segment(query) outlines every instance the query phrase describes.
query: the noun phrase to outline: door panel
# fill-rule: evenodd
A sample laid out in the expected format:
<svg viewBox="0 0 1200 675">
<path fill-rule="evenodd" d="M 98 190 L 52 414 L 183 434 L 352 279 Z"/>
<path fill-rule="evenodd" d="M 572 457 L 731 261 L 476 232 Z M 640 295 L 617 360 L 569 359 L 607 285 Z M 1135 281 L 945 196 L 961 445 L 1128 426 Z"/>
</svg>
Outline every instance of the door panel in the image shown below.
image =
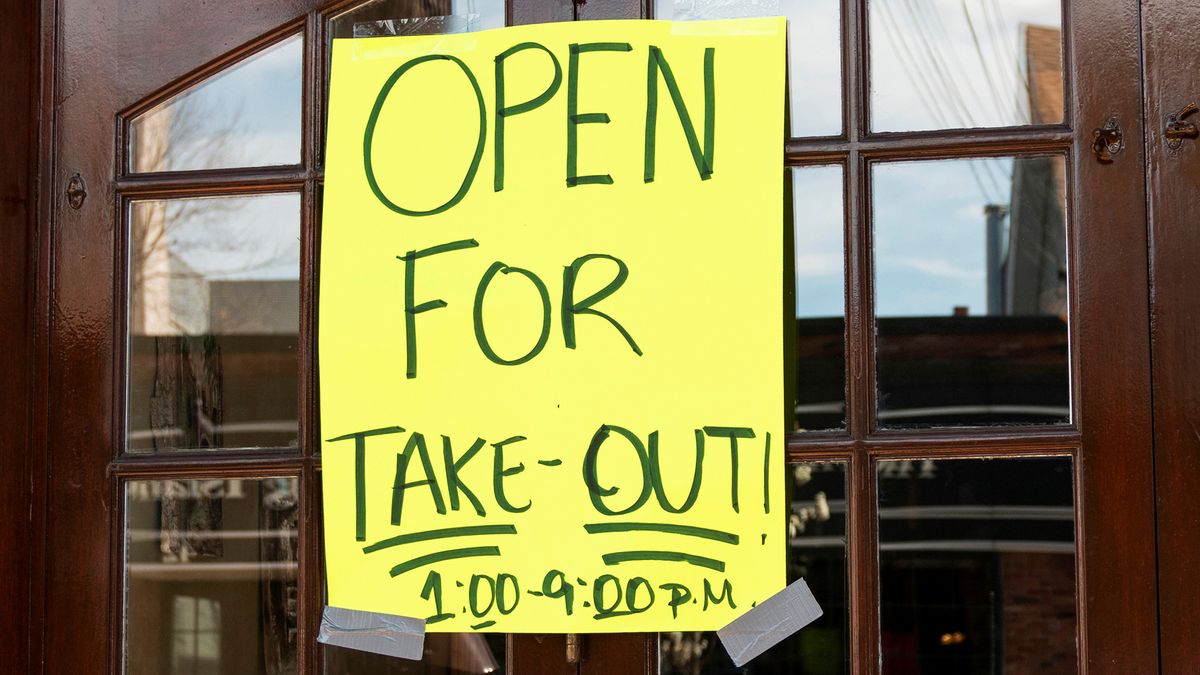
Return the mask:
<svg viewBox="0 0 1200 675">
<path fill-rule="evenodd" d="M 116 187 L 116 114 L 233 49 L 300 17 L 315 3 L 247 2 L 200 5 L 194 3 L 120 2 L 59 2 L 56 20 L 59 55 L 53 111 L 56 131 L 51 263 L 49 409 L 54 411 L 47 438 L 46 590 L 42 672 L 119 673 L 121 640 L 122 486 L 118 476 L 154 478 L 203 475 L 196 461 L 164 467 L 151 460 L 123 472 L 118 456 L 125 442 L 121 417 L 124 385 L 119 356 L 124 346 L 122 262 L 120 207 Z M 76 172 L 86 185 L 87 195 L 78 209 L 62 197 Z M 310 627 L 301 622 L 296 643 L 311 644 Z M 277 462 L 277 469 L 294 475 L 301 461 Z M 311 554 L 301 548 L 302 565 L 311 568 Z M 306 617 L 313 610 L 300 598 L 299 609 Z M 299 666 L 307 669 L 306 650 L 299 651 Z M 260 475 L 279 475 L 280 471 L 265 471 Z"/>
<path fill-rule="evenodd" d="M 1200 151 L 1195 134 L 1186 133 L 1173 139 L 1167 136 L 1168 117 L 1183 110 L 1188 103 L 1200 102 L 1200 80 L 1193 40 L 1182 27 L 1200 22 L 1200 9 L 1195 4 L 1154 0 L 1143 5 L 1143 26 L 1145 57 L 1148 183 L 1152 250 L 1152 297 L 1155 469 L 1157 480 L 1159 589 L 1162 671 L 1171 675 L 1195 672 L 1197 658 L 1193 647 L 1200 639 L 1200 624 L 1197 620 L 1200 592 L 1193 575 L 1200 560 L 1200 430 L 1200 320 L 1195 289 L 1200 288 L 1200 230 L 1195 217 L 1200 208 Z M 1200 114 L 1192 113 L 1179 121 L 1195 124 L 1200 121 Z"/>
</svg>

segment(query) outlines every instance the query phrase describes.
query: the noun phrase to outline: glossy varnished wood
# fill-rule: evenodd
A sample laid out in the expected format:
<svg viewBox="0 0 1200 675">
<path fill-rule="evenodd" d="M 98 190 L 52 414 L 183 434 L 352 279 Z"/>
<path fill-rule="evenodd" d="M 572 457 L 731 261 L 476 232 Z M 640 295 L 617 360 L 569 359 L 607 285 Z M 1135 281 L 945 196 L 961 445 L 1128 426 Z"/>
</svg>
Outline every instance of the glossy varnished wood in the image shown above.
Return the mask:
<svg viewBox="0 0 1200 675">
<path fill-rule="evenodd" d="M 0 661 L 15 672 L 25 672 L 31 664 L 32 577 L 35 542 L 32 518 L 34 510 L 31 478 L 36 467 L 30 452 L 34 403 L 32 388 L 36 377 L 35 316 L 38 229 L 39 99 L 40 18 L 37 4 L 6 0 L 0 6 L 0 20 L 6 25 L 0 47 L 0 90 L 7 93 L 0 100 L 0 119 L 5 119 L 5 130 L 0 139 L 0 233 L 0 259 L 6 261 L 0 269 L 0 317 L 5 325 L 0 332 L 0 351 L 8 356 L 0 386 L 0 558 L 0 598 L 4 598 L 5 610 L 0 612 Z"/>
<path fill-rule="evenodd" d="M 39 672 L 106 673 L 120 668 L 120 531 L 117 478 L 122 475 L 176 475 L 185 471 L 217 472 L 211 463 L 183 456 L 174 463 L 112 463 L 119 453 L 119 358 L 124 328 L 120 318 L 119 187 L 131 194 L 179 194 L 307 186 L 308 175 L 279 175 L 270 171 L 251 176 L 217 174 L 197 180 L 168 176 L 156 184 L 117 184 L 117 114 L 182 78 L 199 77 L 254 46 L 255 40 L 282 30 L 303 30 L 306 15 L 318 2 L 241 2 L 206 5 L 184 2 L 62 2 L 54 21 L 59 49 L 52 110 L 56 123 L 55 165 L 48 181 L 60 195 L 68 177 L 78 171 L 88 184 L 90 193 L 79 211 L 56 200 L 51 228 L 50 366 L 47 375 L 47 409 L 54 412 L 46 443 L 46 467 L 44 661 Z M 292 470 L 269 457 L 229 458 L 231 465 L 219 470 L 236 474 Z M 309 650 L 300 650 L 300 672 L 310 672 Z M 309 624 L 301 624 L 300 644 L 310 641 Z M 303 599 L 300 606 L 307 616 L 318 610 Z M 301 537 L 306 551 L 316 548 L 311 537 Z"/>
<path fill-rule="evenodd" d="M 44 112 L 55 120 L 54 162 L 41 158 L 41 182 L 24 184 L 59 196 L 75 171 L 88 181 L 90 196 L 78 212 L 56 197 L 29 236 L 45 231 L 49 237 L 6 241 L 3 246 L 43 252 L 53 276 L 39 286 L 37 272 L 5 270 L 24 281 L 4 288 L 3 302 L 30 296 L 38 310 L 31 333 L 48 341 L 13 344 L 9 353 L 31 350 L 33 383 L 3 383 L 6 398 L 31 390 L 37 407 L 0 432 L 19 433 L 21 419 L 33 420 L 32 490 L 47 508 L 31 511 L 46 547 L 31 546 L 34 572 L 45 571 L 44 606 L 38 572 L 31 575 L 30 610 L 35 636 L 45 635 L 45 659 L 37 673 L 101 673 L 117 668 L 120 640 L 118 479 L 129 476 L 289 474 L 302 476 L 302 586 L 299 673 L 320 673 L 315 627 L 323 600 L 319 577 L 315 321 L 319 228 L 321 91 L 323 19 L 336 6 L 321 0 L 241 0 L 211 4 L 176 0 L 64 0 L 47 4 L 40 24 L 59 44 L 52 95 Z M 1137 0 L 1071 2 L 1064 37 L 1069 46 L 1067 123 L 1046 128 L 869 134 L 866 0 L 843 2 L 844 134 L 828 139 L 780 139 L 788 164 L 841 164 L 845 172 L 848 431 L 790 438 L 789 457 L 849 461 L 850 638 L 853 673 L 879 672 L 878 571 L 875 550 L 875 461 L 890 458 L 1069 454 L 1077 464 L 1080 661 L 1086 673 L 1151 673 L 1157 669 L 1146 221 Z M 873 161 L 1044 152 L 1067 153 L 1071 183 L 1071 298 L 1075 424 L 1049 428 L 877 431 L 873 419 L 875 392 L 869 173 Z M 119 457 L 121 318 L 119 200 L 134 195 L 180 195 L 297 189 L 304 193 L 302 261 L 301 449 L 147 458 Z M 307 37 L 303 163 L 299 167 L 119 177 L 118 115 L 133 113 L 283 35 L 303 31 Z M 1164 649 L 1164 665 L 1183 664 L 1196 629 L 1186 613 L 1197 605 L 1185 592 L 1189 565 L 1200 558 L 1200 526 L 1188 501 L 1200 488 L 1193 429 L 1200 364 L 1187 296 L 1196 283 L 1188 264 L 1200 253 L 1200 234 L 1181 231 L 1197 208 L 1194 191 L 1176 187 L 1174 201 L 1154 202 L 1156 243 L 1179 249 L 1155 258 L 1159 495 L 1164 522 L 1181 533 L 1163 541 L 1163 620 L 1181 625 Z M 657 637 L 653 634 L 587 635 L 580 664 L 567 664 L 564 636 L 511 636 L 508 657 L 510 674 L 657 673 Z M 639 0 L 512 0 L 507 11 L 510 24 L 646 16 L 651 8 Z M 1169 174 L 1198 183 L 1196 147 L 1189 147 L 1182 158 L 1150 153 L 1152 194 L 1165 192 Z M 1100 164 L 1090 155 L 1091 129 L 1115 113 L 1124 127 L 1127 149 L 1110 164 Z M 1148 47 L 1163 63 L 1187 51 L 1168 39 L 1179 8 L 1165 1 L 1162 20 L 1147 22 Z M 1157 95 L 1197 83 L 1149 78 L 1151 119 L 1157 119 Z M 0 556 L 22 552 L 0 540 Z M 33 154 L 36 136 L 16 149 Z M 7 491 L 0 499 L 0 514 L 10 510 Z M 38 366 L 38 348 L 53 356 Z"/>
<path fill-rule="evenodd" d="M 1158 519 L 1158 549 L 1161 673 L 1172 675 L 1195 673 L 1200 661 L 1195 649 L 1200 640 L 1200 589 L 1194 578 L 1200 561 L 1200 367 L 1200 265 L 1200 229 L 1195 215 L 1200 211 L 1200 146 L 1195 138 L 1182 140 L 1177 150 L 1169 148 L 1164 133 L 1167 117 L 1192 101 L 1200 102 L 1200 60 L 1195 51 L 1195 37 L 1182 26 L 1195 26 L 1200 19 L 1200 8 L 1193 3 L 1151 0 L 1143 4 L 1143 42 L 1145 54 L 1148 186 L 1152 248 L 1153 395 Z M 1185 121 L 1200 123 L 1200 115 L 1192 113 Z"/>
<path fill-rule="evenodd" d="M 1078 557 L 1079 562 L 1081 649 L 1088 673 L 1150 673 L 1158 669 L 1152 444 L 1151 439 L 1146 224 L 1141 109 L 1140 56 L 1136 0 L 1098 0 L 1069 3 L 1064 35 L 1068 48 L 1067 68 L 1073 79 L 1067 98 L 1068 113 L 1074 121 L 1074 147 L 1067 170 L 1073 187 L 1069 216 L 1068 252 L 1072 288 L 1073 398 L 1082 438 L 1081 457 L 1077 471 Z M 1091 152 L 1092 131 L 1115 114 L 1125 132 L 1126 149 L 1109 164 L 1101 163 Z"/>
</svg>

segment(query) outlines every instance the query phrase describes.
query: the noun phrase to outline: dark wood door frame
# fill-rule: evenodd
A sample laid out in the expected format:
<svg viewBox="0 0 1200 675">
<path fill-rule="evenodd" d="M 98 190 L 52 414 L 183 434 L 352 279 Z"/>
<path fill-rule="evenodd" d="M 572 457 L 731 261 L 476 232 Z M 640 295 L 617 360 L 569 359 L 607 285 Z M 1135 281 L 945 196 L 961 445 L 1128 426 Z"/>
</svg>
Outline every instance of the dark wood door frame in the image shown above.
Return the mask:
<svg viewBox="0 0 1200 675">
<path fill-rule="evenodd" d="M 29 673 L 37 662 L 41 605 L 40 599 L 41 510 L 35 507 L 42 494 L 44 448 L 39 430 L 44 429 L 44 391 L 46 316 L 44 309 L 47 241 L 43 224 L 49 222 L 46 189 L 50 151 L 46 93 L 52 80 L 50 50 L 53 44 L 41 3 L 18 0 L 0 1 L 0 118 L 5 124 L 0 137 L 0 302 L 0 353 L 4 353 L 6 366 L 0 379 L 0 595 L 5 607 L 0 613 L 0 660 L 10 672 Z"/>
</svg>

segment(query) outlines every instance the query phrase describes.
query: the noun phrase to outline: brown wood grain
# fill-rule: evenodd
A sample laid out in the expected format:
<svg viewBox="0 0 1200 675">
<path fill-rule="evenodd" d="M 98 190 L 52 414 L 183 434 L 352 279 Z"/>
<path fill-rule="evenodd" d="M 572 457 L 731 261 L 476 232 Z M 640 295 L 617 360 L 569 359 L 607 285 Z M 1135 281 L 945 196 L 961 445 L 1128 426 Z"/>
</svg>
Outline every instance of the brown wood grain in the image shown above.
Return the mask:
<svg viewBox="0 0 1200 675">
<path fill-rule="evenodd" d="M 1179 675 L 1196 672 L 1200 660 L 1194 648 L 1200 640 L 1200 586 L 1193 577 L 1200 562 L 1200 417 L 1200 267 L 1200 226 L 1196 223 L 1200 207 L 1200 149 L 1195 138 L 1182 140 L 1176 150 L 1169 147 L 1164 134 L 1168 116 L 1193 101 L 1200 102 L 1200 72 L 1193 37 L 1181 26 L 1194 26 L 1200 19 L 1200 8 L 1193 4 L 1152 0 L 1142 5 L 1147 134 L 1148 186 L 1152 248 L 1151 280 L 1152 290 L 1154 435 L 1155 439 L 1154 465 L 1157 481 L 1158 549 L 1161 673 Z M 1197 124 L 1200 115 L 1194 113 L 1183 120 Z"/>
<path fill-rule="evenodd" d="M 50 22 L 12 1 L 3 15 L 44 27 L 61 47 L 53 72 L 54 163 L 42 159 L 37 179 L 6 164 L 0 197 L 18 199 L 0 215 L 8 227 L 4 259 L 27 262 L 6 267 L 0 310 L 21 328 L 6 351 L 38 360 L 29 336 L 47 335 L 48 362 L 0 382 L 8 406 L 0 420 L 6 471 L 0 473 L 0 516 L 28 512 L 30 487 L 45 483 L 45 513 L 33 511 L 45 558 L 37 542 L 0 540 L 0 569 L 12 562 L 31 581 L 0 579 L 0 596 L 28 605 L 36 644 L 44 633 L 44 673 L 101 673 L 116 669 L 121 638 L 118 480 L 125 476 L 301 473 L 304 493 L 300 673 L 320 672 L 313 634 L 323 597 L 317 572 L 318 545 L 315 344 L 320 178 L 315 148 L 321 137 L 321 12 L 334 7 L 321 0 L 198 2 L 186 0 L 61 0 Z M 1158 454 L 1151 453 L 1149 308 L 1138 2 L 1134 0 L 1069 2 L 1066 124 L 1002 130 L 868 133 L 867 0 L 846 0 L 842 35 L 845 133 L 840 138 L 780 140 L 790 164 L 834 163 L 845 169 L 848 431 L 789 438 L 789 456 L 835 458 L 850 461 L 849 530 L 852 671 L 868 674 L 879 672 L 878 562 L 875 547 L 875 461 L 882 457 L 1011 456 L 1067 451 L 1077 460 L 1080 666 L 1091 673 L 1149 673 L 1158 670 L 1153 461 L 1158 462 L 1165 672 L 1188 672 L 1187 647 L 1199 639 L 1186 571 L 1200 558 L 1200 522 L 1190 501 L 1199 492 L 1196 317 L 1190 307 L 1200 235 L 1188 219 L 1196 212 L 1200 159 L 1193 141 L 1178 157 L 1150 150 L 1155 245 L 1155 378 Z M 869 165 L 872 161 L 1047 151 L 1066 152 L 1071 180 L 1071 267 L 1074 424 L 1052 428 L 878 431 L 874 425 L 875 386 Z M 124 196 L 232 193 L 276 187 L 304 191 L 302 329 L 301 450 L 247 455 L 119 458 L 123 337 L 119 201 Z M 117 176 L 117 113 L 158 99 L 185 83 L 232 63 L 267 38 L 302 29 L 309 40 L 302 167 L 132 178 Z M 563 636 L 513 636 L 508 640 L 510 674 L 657 673 L 657 636 L 653 633 L 585 636 L 582 663 L 568 664 Z M 1163 108 L 1200 94 L 1194 75 L 1159 77 L 1159 66 L 1186 53 L 1187 31 L 1171 29 L 1199 18 L 1166 1 L 1148 3 L 1147 35 L 1152 147 Z M 632 0 L 512 0 L 507 11 L 511 23 L 644 16 L 648 7 Z M 1123 124 L 1127 148 L 1110 164 L 1099 164 L 1090 154 L 1091 130 L 1115 113 Z M 37 160 L 37 128 L 0 141 L 27 165 Z M 4 42 L 33 83 L 36 27 L 26 42 Z M 76 171 L 88 182 L 89 198 L 77 212 L 59 197 Z M 35 247 L 46 245 L 53 295 L 38 295 Z M 35 218 L 28 196 L 38 184 L 51 188 L 52 217 Z M 21 447 L 40 420 L 44 433 L 8 472 L 8 448 Z M 4 92 L 20 91 L 21 70 L 5 64 Z M 3 110 L 31 110 L 34 98 L 6 95 Z M 0 630 L 9 635 L 13 614 L 2 612 Z M 13 480 L 31 470 L 35 481 Z M 38 579 L 44 573 L 44 606 Z"/>
<path fill-rule="evenodd" d="M 0 51 L 0 115 L 6 126 L 0 140 L 0 255 L 0 313 L 4 326 L 0 333 L 0 353 L 5 353 L 7 365 L 0 380 L 0 598 L 4 599 L 5 610 L 0 612 L 0 662 L 17 674 L 28 671 L 31 661 L 31 587 L 34 549 L 32 471 L 36 463 L 30 457 L 31 414 L 33 410 L 33 385 L 35 374 L 34 315 L 38 228 L 37 187 L 39 149 L 40 13 L 36 3 L 6 0 L 0 5 L 0 22 L 5 26 Z"/>
</svg>

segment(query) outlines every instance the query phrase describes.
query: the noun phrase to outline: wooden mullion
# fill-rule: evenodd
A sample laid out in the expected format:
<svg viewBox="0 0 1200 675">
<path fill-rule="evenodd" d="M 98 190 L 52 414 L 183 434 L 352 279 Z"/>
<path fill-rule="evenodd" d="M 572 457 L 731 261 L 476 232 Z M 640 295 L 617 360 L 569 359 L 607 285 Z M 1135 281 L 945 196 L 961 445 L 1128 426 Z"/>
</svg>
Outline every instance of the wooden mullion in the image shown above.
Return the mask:
<svg viewBox="0 0 1200 675">
<path fill-rule="evenodd" d="M 324 601 L 320 570 L 320 527 L 321 519 L 318 506 L 321 483 L 320 478 L 311 459 L 303 459 L 303 467 L 299 488 L 299 561 L 300 565 L 299 584 L 297 591 L 297 644 L 298 656 L 297 673 L 304 675 L 317 675 L 323 672 L 323 653 L 315 638 L 318 634 Z"/>
<path fill-rule="evenodd" d="M 940 447 L 919 446 L 905 447 L 870 448 L 866 453 L 875 460 L 924 459 L 990 459 L 1024 457 L 1050 457 L 1075 456 L 1079 449 L 1079 445 L 1063 444 L 1055 445 L 1010 447 L 993 446 L 983 447 L 966 447 L 962 446 Z"/>
<path fill-rule="evenodd" d="M 318 571 L 319 550 L 317 544 L 320 521 L 316 509 L 316 495 L 320 488 L 311 456 L 318 446 L 319 433 L 318 408 L 316 397 L 317 361 L 316 356 L 317 280 L 319 241 L 320 203 L 314 169 L 318 164 L 321 151 L 324 80 L 324 19 L 318 11 L 310 11 L 306 17 L 305 26 L 302 126 L 302 160 L 305 178 L 302 198 L 301 235 L 299 355 L 300 371 L 298 382 L 299 441 L 303 458 L 298 490 L 299 494 L 298 540 L 297 617 L 297 674 L 314 675 L 321 672 L 320 653 L 316 641 L 322 604 Z"/>
<path fill-rule="evenodd" d="M 848 605 L 850 609 L 849 636 L 851 672 L 858 674 L 878 673 L 881 658 L 878 602 L 879 594 L 876 507 L 876 488 L 874 460 L 862 450 L 853 453 L 847 469 L 847 555 Z"/>
<path fill-rule="evenodd" d="M 850 611 L 849 626 L 850 671 L 863 675 L 874 675 L 879 669 L 878 560 L 875 544 L 875 526 L 874 471 L 872 461 L 861 444 L 872 427 L 874 408 L 873 346 L 869 221 L 867 206 L 869 192 L 866 184 L 867 164 L 862 152 L 862 140 L 869 131 L 869 75 L 867 63 L 866 0 L 848 0 L 843 3 L 842 34 L 844 130 L 848 144 L 844 174 L 844 225 L 846 322 L 845 336 L 847 428 L 855 444 L 847 468 L 847 605 Z"/>
<path fill-rule="evenodd" d="M 928 447 L 961 446 L 975 447 L 1040 446 L 1060 444 L 1077 445 L 1082 436 L 1077 429 L 1068 425 L 1048 425 L 1044 427 L 1026 425 L 1020 426 L 973 427 L 925 429 L 899 429 L 879 431 L 869 434 L 865 442 L 872 447 L 896 447 L 913 446 Z"/>
<path fill-rule="evenodd" d="M 218 451 L 166 453 L 156 455 L 138 456 L 126 455 L 109 463 L 108 474 L 120 478 L 143 477 L 269 476 L 285 474 L 297 476 L 304 467 L 305 461 L 297 449 L 264 450 L 260 449 L 239 450 L 232 449 Z"/>
<path fill-rule="evenodd" d="M 127 177 L 115 181 L 116 191 L 125 197 L 178 197 L 289 191 L 301 189 L 312 179 L 311 173 L 298 166 L 285 167 L 242 168 L 148 174 Z"/>
<path fill-rule="evenodd" d="M 1072 146 L 1072 132 L 1064 126 L 1055 126 L 916 131 L 876 134 L 855 139 L 845 139 L 830 137 L 789 139 L 785 144 L 785 160 L 790 164 L 808 164 L 831 163 L 844 160 L 853 148 L 869 159 L 923 159 L 991 156 L 1045 152 L 1064 152 Z"/>
<path fill-rule="evenodd" d="M 792 448 L 785 449 L 785 463 L 833 462 L 840 462 L 849 464 L 855 452 L 855 448 L 846 448 L 828 447 L 817 450 L 811 450 L 797 451 Z"/>
<path fill-rule="evenodd" d="M 1046 434 L 983 435 L 975 437 L 935 436 L 928 438 L 917 435 L 884 440 L 858 441 L 846 438 L 806 439 L 800 442 L 789 440 L 785 450 L 789 461 L 807 459 L 829 453 L 866 453 L 876 456 L 893 456 L 910 457 L 923 454 L 930 457 L 943 456 L 980 456 L 1060 454 L 1068 449 L 1080 447 L 1080 439 L 1078 434 L 1071 433 L 1062 435 Z"/>
</svg>

